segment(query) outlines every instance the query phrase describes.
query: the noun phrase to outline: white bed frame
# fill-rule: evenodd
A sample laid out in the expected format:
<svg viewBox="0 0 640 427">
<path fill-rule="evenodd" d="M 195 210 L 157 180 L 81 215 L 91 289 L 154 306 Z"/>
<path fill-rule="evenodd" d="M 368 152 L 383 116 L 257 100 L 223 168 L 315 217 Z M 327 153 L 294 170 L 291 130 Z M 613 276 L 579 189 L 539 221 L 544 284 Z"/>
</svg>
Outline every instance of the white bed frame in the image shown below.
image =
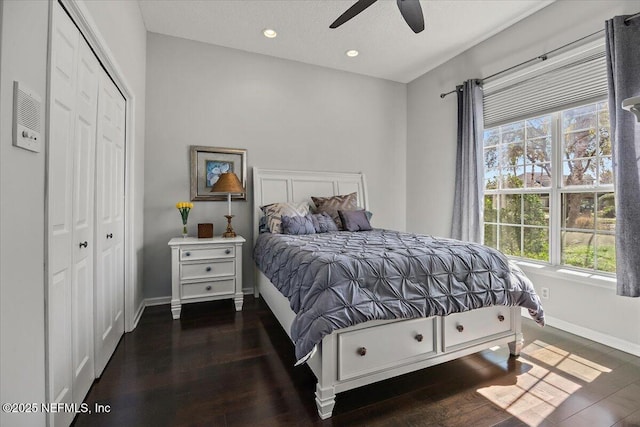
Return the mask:
<svg viewBox="0 0 640 427">
<path fill-rule="evenodd" d="M 499 345 L 508 344 L 512 355 L 519 355 L 523 341 L 521 326 L 520 307 L 496 306 L 447 316 L 404 320 L 372 321 L 336 331 L 324 338 L 315 353 L 307 362 L 317 379 L 315 398 L 319 415 L 323 419 L 331 417 L 337 393 L 435 365 Z M 310 201 L 311 196 L 328 196 L 358 192 L 358 206 L 369 209 L 365 176 L 360 173 L 346 173 L 273 170 L 253 168 L 254 196 L 254 235 L 257 239 L 259 221 L 262 214 L 260 206 L 276 202 L 293 202 Z M 257 268 L 255 296 L 261 295 L 289 336 L 295 314 L 289 306 L 289 302 Z"/>
</svg>

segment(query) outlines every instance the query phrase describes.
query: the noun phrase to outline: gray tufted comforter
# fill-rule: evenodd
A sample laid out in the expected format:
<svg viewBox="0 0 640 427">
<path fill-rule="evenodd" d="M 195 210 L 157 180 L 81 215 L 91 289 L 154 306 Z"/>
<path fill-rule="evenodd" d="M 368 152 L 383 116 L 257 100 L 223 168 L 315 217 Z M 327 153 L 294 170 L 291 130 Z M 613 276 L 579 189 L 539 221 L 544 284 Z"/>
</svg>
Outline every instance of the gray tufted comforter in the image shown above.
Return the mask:
<svg viewBox="0 0 640 427">
<path fill-rule="evenodd" d="M 454 240 L 386 230 L 374 230 L 362 232 L 337 232 L 296 236 L 266 233 L 259 235 L 254 250 L 254 258 L 258 267 L 290 302 L 290 306 L 296 314 L 291 331 L 297 359 L 304 362 L 323 337 L 338 329 L 375 319 L 391 319 L 425 317 L 461 312 L 492 305 L 521 306 L 526 308 L 537 323 L 544 325 L 543 309 L 529 279 L 499 251 L 482 245 Z"/>
</svg>

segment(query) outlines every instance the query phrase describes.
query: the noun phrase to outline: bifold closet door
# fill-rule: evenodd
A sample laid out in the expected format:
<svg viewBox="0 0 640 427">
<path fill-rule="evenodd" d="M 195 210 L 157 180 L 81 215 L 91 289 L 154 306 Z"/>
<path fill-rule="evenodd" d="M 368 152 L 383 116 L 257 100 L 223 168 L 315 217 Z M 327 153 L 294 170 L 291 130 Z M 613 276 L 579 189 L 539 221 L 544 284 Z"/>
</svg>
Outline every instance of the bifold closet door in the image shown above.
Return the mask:
<svg viewBox="0 0 640 427">
<path fill-rule="evenodd" d="M 96 259 L 95 292 L 95 337 L 96 377 L 100 376 L 124 332 L 124 180 L 125 140 L 125 101 L 109 77 L 104 72 L 100 79 L 99 101 L 97 125 L 96 186 Z"/>
<path fill-rule="evenodd" d="M 100 65 L 78 30 L 61 8 L 54 6 L 52 23 L 50 120 L 48 154 L 48 293 L 47 298 L 49 399 L 51 403 L 81 403 L 95 379 L 94 355 L 93 297 L 94 227 L 94 177 L 97 105 Z M 73 418 L 73 412 L 63 412 L 51 415 L 52 425 L 68 425 Z"/>
</svg>

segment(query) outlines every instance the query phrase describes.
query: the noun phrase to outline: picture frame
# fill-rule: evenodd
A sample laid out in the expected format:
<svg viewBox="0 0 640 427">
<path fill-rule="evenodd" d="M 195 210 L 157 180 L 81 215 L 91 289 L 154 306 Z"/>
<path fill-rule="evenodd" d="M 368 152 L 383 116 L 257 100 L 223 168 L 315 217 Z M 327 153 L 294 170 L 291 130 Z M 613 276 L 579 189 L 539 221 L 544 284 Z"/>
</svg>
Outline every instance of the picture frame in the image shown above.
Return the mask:
<svg viewBox="0 0 640 427">
<path fill-rule="evenodd" d="M 231 172 L 236 173 L 246 191 L 247 187 L 247 150 L 221 147 L 197 146 L 190 146 L 190 191 L 191 201 L 227 201 L 227 195 L 223 193 L 211 193 L 211 189 L 220 173 Z M 247 197 L 246 192 L 242 194 L 232 194 L 232 200 L 246 201 Z"/>
</svg>

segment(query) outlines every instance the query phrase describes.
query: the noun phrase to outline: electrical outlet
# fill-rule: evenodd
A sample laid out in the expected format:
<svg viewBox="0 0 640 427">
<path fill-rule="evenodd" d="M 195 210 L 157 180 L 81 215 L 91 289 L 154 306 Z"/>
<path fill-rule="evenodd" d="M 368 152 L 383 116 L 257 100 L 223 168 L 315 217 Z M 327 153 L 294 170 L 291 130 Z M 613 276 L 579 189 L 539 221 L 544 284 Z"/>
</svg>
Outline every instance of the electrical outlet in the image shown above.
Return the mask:
<svg viewBox="0 0 640 427">
<path fill-rule="evenodd" d="M 547 288 L 543 287 L 542 289 L 541 287 L 541 297 L 544 299 L 549 299 L 550 293 L 549 288 Z"/>
</svg>

